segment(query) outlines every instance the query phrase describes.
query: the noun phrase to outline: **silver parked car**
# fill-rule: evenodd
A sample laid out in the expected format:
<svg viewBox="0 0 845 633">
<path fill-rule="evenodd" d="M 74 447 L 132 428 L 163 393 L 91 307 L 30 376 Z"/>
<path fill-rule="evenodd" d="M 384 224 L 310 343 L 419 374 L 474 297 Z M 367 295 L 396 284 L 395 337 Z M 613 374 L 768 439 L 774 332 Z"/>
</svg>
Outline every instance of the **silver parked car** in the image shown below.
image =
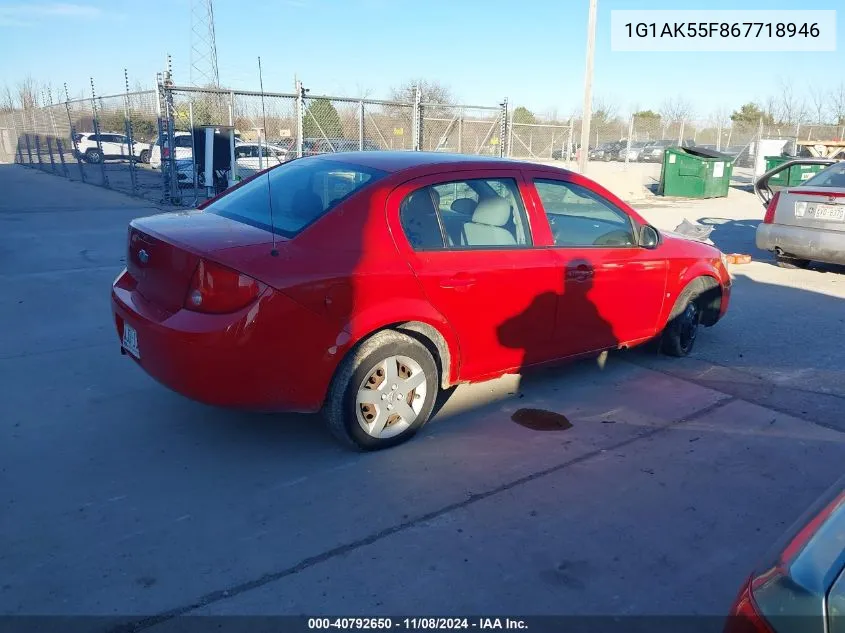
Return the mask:
<svg viewBox="0 0 845 633">
<path fill-rule="evenodd" d="M 758 225 L 756 233 L 756 244 L 759 249 L 774 252 L 779 266 L 794 268 L 808 266 L 811 261 L 845 265 L 845 162 L 836 162 L 798 186 L 788 186 L 774 193 L 768 184 L 770 177 L 795 165 L 831 162 L 817 159 L 798 159 L 779 166 L 767 172 L 755 184 L 755 191 L 767 207 L 763 221 Z"/>
<path fill-rule="evenodd" d="M 645 147 L 649 145 L 649 141 L 634 141 L 630 143 L 630 147 L 624 145 L 619 151 L 617 157 L 619 161 L 625 161 L 627 155 L 629 161 L 634 162 L 638 161 Z"/>
<path fill-rule="evenodd" d="M 657 140 L 649 143 L 642 149 L 638 158 L 639 162 L 662 162 L 664 154 L 666 149 L 678 143 L 669 140 Z"/>
</svg>

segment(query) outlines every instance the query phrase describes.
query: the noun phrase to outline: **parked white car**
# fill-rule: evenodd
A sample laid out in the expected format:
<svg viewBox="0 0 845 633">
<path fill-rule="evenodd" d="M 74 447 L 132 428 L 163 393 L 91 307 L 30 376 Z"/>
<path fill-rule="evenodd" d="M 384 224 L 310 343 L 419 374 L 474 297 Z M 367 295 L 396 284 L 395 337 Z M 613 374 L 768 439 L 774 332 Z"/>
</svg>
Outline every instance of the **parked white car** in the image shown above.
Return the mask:
<svg viewBox="0 0 845 633">
<path fill-rule="evenodd" d="M 79 133 L 75 135 L 77 157 L 89 163 L 98 164 L 106 160 L 138 160 L 142 162 L 149 162 L 151 147 L 149 143 L 134 142 L 134 152 L 130 151 L 129 138 L 124 134 L 109 132 L 102 132 L 98 134 L 92 133 Z"/>
<path fill-rule="evenodd" d="M 174 146 L 175 160 L 180 161 L 191 160 L 193 151 L 192 136 L 189 132 L 177 132 L 174 133 Z M 151 145 L 149 156 L 149 163 L 152 168 L 157 169 L 161 168 L 162 158 L 162 144 L 163 146 L 165 158 L 169 150 L 165 137 L 156 137 Z"/>
<path fill-rule="evenodd" d="M 285 162 L 288 158 L 288 150 L 280 146 L 268 144 L 248 143 L 238 143 L 235 147 L 235 158 L 238 176 L 245 178 L 250 176 L 263 169 Z"/>
</svg>

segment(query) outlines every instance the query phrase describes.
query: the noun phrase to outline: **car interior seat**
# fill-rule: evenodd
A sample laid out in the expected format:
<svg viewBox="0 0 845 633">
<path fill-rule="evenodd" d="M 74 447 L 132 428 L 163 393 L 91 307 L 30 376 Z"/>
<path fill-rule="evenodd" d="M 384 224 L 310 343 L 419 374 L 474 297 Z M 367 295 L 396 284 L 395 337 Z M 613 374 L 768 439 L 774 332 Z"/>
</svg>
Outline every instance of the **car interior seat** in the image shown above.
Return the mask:
<svg viewBox="0 0 845 633">
<path fill-rule="evenodd" d="M 471 198 L 458 198 L 451 203 L 450 208 L 454 212 L 470 216 L 475 210 L 478 204 L 479 203 Z"/>
<path fill-rule="evenodd" d="M 504 198 L 497 196 L 481 199 L 472 215 L 472 221 L 464 224 L 463 231 L 468 246 L 483 245 L 508 246 L 517 244 L 513 233 L 504 228 L 509 222 L 511 218 L 511 206 Z"/>
<path fill-rule="evenodd" d="M 435 208 L 435 200 L 432 195 L 432 190 L 427 187 L 416 191 L 404 202 L 400 211 L 401 222 L 409 241 L 414 248 L 429 248 L 437 246 L 442 248 L 443 241 Z"/>
</svg>

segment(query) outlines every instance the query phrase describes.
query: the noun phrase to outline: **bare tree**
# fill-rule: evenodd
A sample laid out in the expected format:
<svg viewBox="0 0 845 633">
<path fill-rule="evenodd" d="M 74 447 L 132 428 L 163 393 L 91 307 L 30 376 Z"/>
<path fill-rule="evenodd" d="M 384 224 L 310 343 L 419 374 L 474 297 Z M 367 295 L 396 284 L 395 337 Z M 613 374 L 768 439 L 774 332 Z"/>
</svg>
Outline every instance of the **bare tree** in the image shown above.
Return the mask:
<svg viewBox="0 0 845 633">
<path fill-rule="evenodd" d="M 592 109 L 593 117 L 598 119 L 609 120 L 613 119 L 617 116 L 619 108 L 618 104 L 615 99 L 605 96 L 597 96 L 593 98 Z"/>
<path fill-rule="evenodd" d="M 391 89 L 391 99 L 404 102 L 411 103 L 414 101 L 416 87 L 419 87 L 421 94 L 421 103 L 444 104 L 454 103 L 455 99 L 449 87 L 436 80 L 416 79 L 407 81 L 399 86 L 395 87 Z"/>
<path fill-rule="evenodd" d="M 718 125 L 726 126 L 729 122 L 731 113 L 731 109 L 724 106 L 720 106 L 713 111 L 711 118 L 714 123 Z"/>
<path fill-rule="evenodd" d="M 779 118 L 781 122 L 790 125 L 798 123 L 806 116 L 806 104 L 803 98 L 796 95 L 791 82 L 780 79 L 779 82 Z"/>
<path fill-rule="evenodd" d="M 8 84 L 4 84 L 2 91 L 0 91 L 0 111 L 5 112 L 11 112 L 15 110 L 15 99 L 12 90 Z"/>
<path fill-rule="evenodd" d="M 543 113 L 543 118 L 547 121 L 551 123 L 559 123 L 559 111 L 556 106 L 552 106 Z"/>
<path fill-rule="evenodd" d="M 769 121 L 774 123 L 779 113 L 776 100 L 774 96 L 768 96 L 765 101 L 762 109 L 764 122 Z"/>
<path fill-rule="evenodd" d="M 16 86 L 18 104 L 23 109 L 28 110 L 37 107 L 39 102 L 38 93 L 38 87 L 36 82 L 31 76 L 27 76 L 24 80 L 19 81 Z"/>
<path fill-rule="evenodd" d="M 678 121 L 690 119 L 694 113 L 694 109 L 692 103 L 682 96 L 678 96 L 664 100 L 660 108 L 659 112 L 664 120 L 669 121 Z"/>
<path fill-rule="evenodd" d="M 815 122 L 821 125 L 824 123 L 826 108 L 827 110 L 827 102 L 828 98 L 824 91 L 814 86 L 809 87 L 810 100 L 815 118 Z"/>
<path fill-rule="evenodd" d="M 374 92 L 373 87 L 366 86 L 360 83 L 356 83 L 355 96 L 359 99 L 366 99 L 372 96 Z"/>
<path fill-rule="evenodd" d="M 845 81 L 840 81 L 838 86 L 831 90 L 829 100 L 830 98 L 830 111 L 837 125 L 845 125 Z"/>
</svg>

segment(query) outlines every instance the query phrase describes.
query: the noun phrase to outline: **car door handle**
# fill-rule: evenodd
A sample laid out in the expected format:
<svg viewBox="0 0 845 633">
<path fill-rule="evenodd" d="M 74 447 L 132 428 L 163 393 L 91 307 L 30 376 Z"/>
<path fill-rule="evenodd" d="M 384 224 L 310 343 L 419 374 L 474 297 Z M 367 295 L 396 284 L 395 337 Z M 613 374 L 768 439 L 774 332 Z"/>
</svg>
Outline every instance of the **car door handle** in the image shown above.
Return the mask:
<svg viewBox="0 0 845 633">
<path fill-rule="evenodd" d="M 441 280 L 440 287 L 448 289 L 465 289 L 475 284 L 476 279 L 465 274 L 460 273 L 442 281 Z"/>
<path fill-rule="evenodd" d="M 570 267 L 567 270 L 567 279 L 579 283 L 588 281 L 594 277 L 594 270 L 591 266 L 583 265 L 576 266 Z"/>
</svg>

